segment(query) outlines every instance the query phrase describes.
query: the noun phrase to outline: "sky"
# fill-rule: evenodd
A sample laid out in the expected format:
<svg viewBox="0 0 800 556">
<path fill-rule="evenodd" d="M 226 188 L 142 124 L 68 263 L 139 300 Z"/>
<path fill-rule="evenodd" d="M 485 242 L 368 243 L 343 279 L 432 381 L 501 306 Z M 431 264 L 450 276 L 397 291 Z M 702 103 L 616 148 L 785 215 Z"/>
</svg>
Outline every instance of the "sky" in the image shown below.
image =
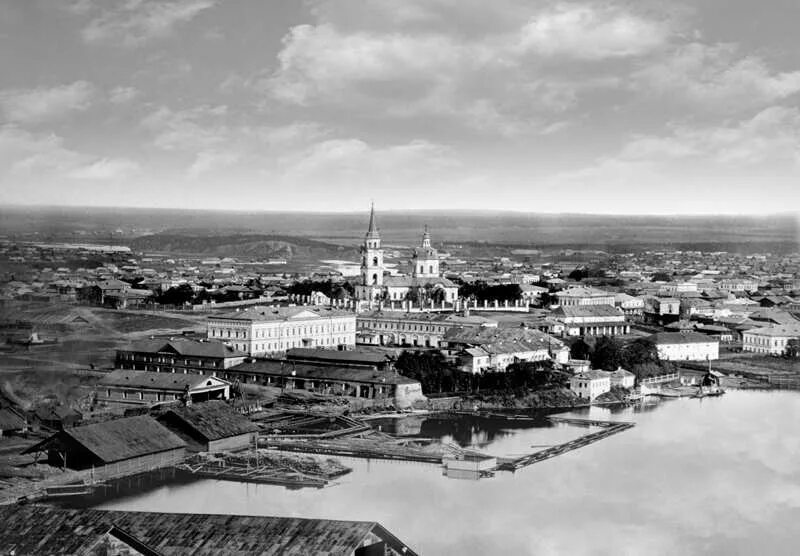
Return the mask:
<svg viewBox="0 0 800 556">
<path fill-rule="evenodd" d="M 795 0 L 597 0 L 573 1 L 497 0 L 85 0 L 0 0 L 0 204 L 121 206 L 259 210 L 364 211 L 372 200 L 380 210 L 474 209 L 613 214 L 762 214 L 799 210 L 800 190 L 800 3 Z"/>
</svg>

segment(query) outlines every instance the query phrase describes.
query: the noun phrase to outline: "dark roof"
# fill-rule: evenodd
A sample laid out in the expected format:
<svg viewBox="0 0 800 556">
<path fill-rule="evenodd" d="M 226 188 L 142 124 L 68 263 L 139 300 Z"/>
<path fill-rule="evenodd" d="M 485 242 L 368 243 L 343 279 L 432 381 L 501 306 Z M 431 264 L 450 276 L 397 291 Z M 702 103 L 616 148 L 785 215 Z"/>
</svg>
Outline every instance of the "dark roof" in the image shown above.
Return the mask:
<svg viewBox="0 0 800 556">
<path fill-rule="evenodd" d="M 22 430 L 26 425 L 25 419 L 12 409 L 7 407 L 0 408 L 0 431 Z"/>
<path fill-rule="evenodd" d="M 294 371 L 296 378 L 304 379 L 327 380 L 368 383 L 373 384 L 416 384 L 417 381 L 389 371 L 379 371 L 371 369 L 361 368 L 313 365 L 273 360 L 257 360 L 253 362 L 246 362 L 228 369 L 227 372 L 238 372 L 250 374 L 259 374 L 276 376 L 291 377 Z"/>
<path fill-rule="evenodd" d="M 560 306 L 552 313 L 557 317 L 561 316 L 566 317 L 619 317 L 624 316 L 622 311 L 611 305 L 581 305 L 577 306 Z"/>
<path fill-rule="evenodd" d="M 43 449 L 54 440 L 58 438 L 69 437 L 95 455 L 106 464 L 128 459 L 185 447 L 187 443 L 148 415 L 124 418 L 86 425 L 60 431 L 42 442 L 28 449 L 23 453 L 31 453 Z"/>
<path fill-rule="evenodd" d="M 713 342 L 714 340 L 707 335 L 694 332 L 660 332 L 650 336 L 648 339 L 657 345 L 674 344 L 703 343 Z"/>
<path fill-rule="evenodd" d="M 134 388 L 164 390 L 178 392 L 184 392 L 187 388 L 191 389 L 202 386 L 204 382 L 211 380 L 226 382 L 222 379 L 217 377 L 178 373 L 118 369 L 109 373 L 100 380 L 99 385 L 106 387 L 118 387 L 122 386 Z"/>
<path fill-rule="evenodd" d="M 331 361 L 345 363 L 363 363 L 377 365 L 385 363 L 388 359 L 387 354 L 357 350 L 348 350 L 344 351 L 307 348 L 290 348 L 286 353 L 286 359 Z"/>
<path fill-rule="evenodd" d="M 511 353 L 544 350 L 559 350 L 565 347 L 561 341 L 535 329 L 516 327 L 514 328 L 464 328 L 452 329 L 445 334 L 446 341 L 453 344 L 473 346 L 479 346 L 489 353 Z"/>
<path fill-rule="evenodd" d="M 187 406 L 181 406 L 170 409 L 166 414 L 163 422 L 168 423 L 175 418 L 198 433 L 208 441 L 212 441 L 258 431 L 258 426 L 241 414 L 233 410 L 229 405 L 222 401 L 209 401 L 202 403 L 198 403 Z"/>
<path fill-rule="evenodd" d="M 229 358 L 230 357 L 245 357 L 247 354 L 220 342 L 209 340 L 203 340 L 201 341 L 187 338 L 166 339 L 149 339 L 140 341 L 133 343 L 129 349 L 119 351 L 126 351 L 150 353 L 168 352 L 191 357 Z"/>
<path fill-rule="evenodd" d="M 373 533 L 384 540 L 399 553 L 406 546 L 376 522 L 320 520 L 284 517 L 223 515 L 65 509 L 34 505 L 17 506 L 11 505 L 0 508 L 0 535 L 5 553 L 13 552 L 18 555 L 62 555 L 91 554 L 90 548 L 114 527 L 121 529 L 129 536 L 165 556 L 185 555 L 208 556 L 222 554 L 237 556 L 257 554 L 294 556 L 319 555 L 350 555 Z M 404 554 L 414 556 L 415 552 L 408 548 Z"/>
</svg>

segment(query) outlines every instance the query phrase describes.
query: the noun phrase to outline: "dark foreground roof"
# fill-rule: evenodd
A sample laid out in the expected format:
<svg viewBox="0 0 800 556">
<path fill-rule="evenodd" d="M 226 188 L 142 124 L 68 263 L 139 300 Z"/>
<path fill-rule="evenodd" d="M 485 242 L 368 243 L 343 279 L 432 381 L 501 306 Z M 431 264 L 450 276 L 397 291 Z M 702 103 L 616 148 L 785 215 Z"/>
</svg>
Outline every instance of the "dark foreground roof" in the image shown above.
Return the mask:
<svg viewBox="0 0 800 556">
<path fill-rule="evenodd" d="M 177 420 L 198 433 L 208 441 L 212 441 L 258 431 L 258 426 L 246 417 L 235 411 L 225 402 L 218 400 L 171 408 L 164 417 L 166 422 L 173 422 Z"/>
<path fill-rule="evenodd" d="M 255 554 L 296 556 L 317 555 L 351 555 L 372 532 L 400 553 L 405 545 L 376 522 L 342 521 L 260 516 L 246 516 L 89 510 L 70 510 L 32 505 L 27 506 L 7 506 L 0 508 L 0 536 L 3 552 L 18 555 L 90 555 L 94 544 L 114 527 L 120 529 L 143 545 L 164 556 L 183 555 L 207 556 L 222 554 L 240 556 Z M 408 548 L 405 554 L 415 556 L 415 552 Z"/>
<path fill-rule="evenodd" d="M 186 447 L 186 443 L 172 432 L 149 416 L 144 415 L 118 419 L 76 427 L 60 431 L 49 438 L 27 449 L 25 454 L 45 449 L 53 442 L 65 437 L 70 438 L 94 454 L 106 464 L 137 457 Z"/>
<path fill-rule="evenodd" d="M 230 358 L 245 357 L 247 354 L 223 343 L 211 340 L 199 340 L 188 338 L 173 338 L 168 340 L 162 339 L 148 339 L 135 342 L 128 349 L 118 350 L 123 352 L 156 353 L 170 353 L 188 357 Z"/>
<path fill-rule="evenodd" d="M 290 348 L 286 353 L 287 359 L 318 361 L 327 361 L 345 364 L 360 364 L 379 365 L 387 362 L 388 358 L 386 353 L 380 353 L 358 350 L 348 350 L 344 351 L 307 348 Z"/>
</svg>

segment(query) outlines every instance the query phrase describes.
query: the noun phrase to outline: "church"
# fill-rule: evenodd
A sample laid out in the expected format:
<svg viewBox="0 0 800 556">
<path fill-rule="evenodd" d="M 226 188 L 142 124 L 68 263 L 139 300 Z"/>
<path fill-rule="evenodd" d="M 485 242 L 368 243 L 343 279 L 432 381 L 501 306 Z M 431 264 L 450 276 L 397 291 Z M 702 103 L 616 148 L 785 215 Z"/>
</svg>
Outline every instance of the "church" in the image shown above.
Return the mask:
<svg viewBox="0 0 800 556">
<path fill-rule="evenodd" d="M 385 271 L 384 258 L 380 234 L 376 225 L 374 204 L 370 212 L 369 226 L 361 250 L 361 263 L 360 282 L 355 289 L 356 299 L 360 301 L 397 302 L 411 301 L 414 305 L 454 304 L 458 296 L 458 286 L 440 275 L 438 251 L 431 245 L 431 238 L 426 226 L 420 246 L 414 249 L 411 267 L 411 275 L 397 276 L 388 275 Z"/>
</svg>

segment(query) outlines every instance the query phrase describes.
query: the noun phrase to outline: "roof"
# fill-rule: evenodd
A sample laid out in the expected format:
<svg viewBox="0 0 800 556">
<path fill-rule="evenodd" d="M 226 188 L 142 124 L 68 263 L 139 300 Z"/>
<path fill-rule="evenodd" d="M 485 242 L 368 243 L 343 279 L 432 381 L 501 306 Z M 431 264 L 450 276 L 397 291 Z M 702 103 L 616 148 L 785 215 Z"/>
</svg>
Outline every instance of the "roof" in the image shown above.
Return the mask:
<svg viewBox="0 0 800 556">
<path fill-rule="evenodd" d="M 158 339 L 149 339 L 136 342 L 131 345 L 126 351 L 152 353 L 166 352 L 191 357 L 227 358 L 246 357 L 247 354 L 223 343 L 211 340 L 196 340 L 188 338 L 176 338 L 168 340 Z"/>
<path fill-rule="evenodd" d="M 104 387 L 111 386 L 123 386 L 135 388 L 177 391 L 183 392 L 188 389 L 193 389 L 202 386 L 209 381 L 217 381 L 227 384 L 224 380 L 217 377 L 178 373 L 118 369 L 109 373 L 100 380 L 99 384 Z"/>
<path fill-rule="evenodd" d="M 60 431 L 42 442 L 27 449 L 24 453 L 30 453 L 41 450 L 57 438 L 69 437 L 95 455 L 106 464 L 128 459 L 185 447 L 187 443 L 149 416 L 141 415 L 80 426 Z"/>
<path fill-rule="evenodd" d="M 424 277 L 404 276 L 387 276 L 384 280 L 384 285 L 388 287 L 406 287 L 410 288 L 417 287 L 423 287 L 427 285 L 433 286 L 440 285 L 446 288 L 455 288 L 459 287 L 455 283 L 448 279 L 443 277 L 432 277 L 428 278 Z"/>
<path fill-rule="evenodd" d="M 614 297 L 614 293 L 608 292 L 597 288 L 581 286 L 576 286 L 555 293 L 556 296 L 560 298 L 564 297 L 573 298 L 596 297 Z"/>
<path fill-rule="evenodd" d="M 243 415 L 233 410 L 229 405 L 222 401 L 210 401 L 201 403 L 196 403 L 189 406 L 180 406 L 172 408 L 162 417 L 171 416 L 195 431 L 207 440 L 212 441 L 258 431 L 258 426 Z"/>
<path fill-rule="evenodd" d="M 593 370 L 584 371 L 576 374 L 572 377 L 573 379 L 590 380 L 595 380 L 607 378 L 611 377 L 611 373 L 606 371 L 591 369 Z"/>
<path fill-rule="evenodd" d="M 225 555 L 240 556 L 256 554 L 294 556 L 314 554 L 335 555 L 351 555 L 372 533 L 386 541 L 396 552 L 414 556 L 415 552 L 406 546 L 378 523 L 365 521 L 343 521 L 286 517 L 195 514 L 67 509 L 33 505 L 17 506 L 11 505 L 0 508 L 0 534 L 5 550 L 19 555 L 89 555 L 95 543 L 113 527 L 118 527 L 141 543 L 166 556 L 190 554 L 197 556 Z"/>
<path fill-rule="evenodd" d="M 661 332 L 654 334 L 649 337 L 650 341 L 657 345 L 685 344 L 698 343 L 709 343 L 714 341 L 709 336 L 695 332 L 688 331 L 686 332 Z"/>
<path fill-rule="evenodd" d="M 513 328 L 459 328 L 448 331 L 445 335 L 445 340 L 451 343 L 472 346 L 479 346 L 489 354 L 512 353 L 554 349 L 558 350 L 564 348 L 564 344 L 559 340 L 537 330 L 519 327 Z"/>
<path fill-rule="evenodd" d="M 4 431 L 19 430 L 25 428 L 26 422 L 24 418 L 20 416 L 17 412 L 10 408 L 2 407 L 0 410 L 0 431 Z"/>
<path fill-rule="evenodd" d="M 748 330 L 744 334 L 772 337 L 800 337 L 800 322 L 796 325 L 780 325 L 756 328 Z"/>
<path fill-rule="evenodd" d="M 381 310 L 377 310 L 372 312 L 359 314 L 357 319 L 379 319 L 403 321 L 434 322 L 448 323 L 467 326 L 470 325 L 478 326 L 485 325 L 493 326 L 497 325 L 497 321 L 478 315 L 471 315 L 467 316 L 450 312 L 415 312 L 411 313 L 402 311 Z"/>
<path fill-rule="evenodd" d="M 389 358 L 387 354 L 375 352 L 356 350 L 349 350 L 343 351 L 306 348 L 290 348 L 286 353 L 286 359 L 305 360 L 313 360 L 337 362 L 349 364 L 359 363 L 366 364 L 378 365 L 386 363 Z"/>
<path fill-rule="evenodd" d="M 560 306 L 552 312 L 554 316 L 575 317 L 624 317 L 624 313 L 613 306 L 609 305 L 584 305 L 582 306 Z"/>
<path fill-rule="evenodd" d="M 617 369 L 617 370 L 610 372 L 610 376 L 614 378 L 622 378 L 635 376 L 635 374 L 627 370 L 620 368 Z"/>
<path fill-rule="evenodd" d="M 274 307 L 252 306 L 239 311 L 230 312 L 213 315 L 209 315 L 208 320 L 218 319 L 241 320 L 259 322 L 301 320 L 314 320 L 324 318 L 348 316 L 355 317 L 355 313 L 327 308 L 316 307 L 312 310 L 307 307 L 302 306 L 290 307 Z"/>
<path fill-rule="evenodd" d="M 227 369 L 227 372 L 238 372 L 250 374 L 258 374 L 287 377 L 295 377 L 301 379 L 324 380 L 367 383 L 372 384 L 417 384 L 417 381 L 390 371 L 379 371 L 374 369 L 315 365 L 276 360 L 258 360 L 251 362 L 246 362 Z"/>
</svg>

